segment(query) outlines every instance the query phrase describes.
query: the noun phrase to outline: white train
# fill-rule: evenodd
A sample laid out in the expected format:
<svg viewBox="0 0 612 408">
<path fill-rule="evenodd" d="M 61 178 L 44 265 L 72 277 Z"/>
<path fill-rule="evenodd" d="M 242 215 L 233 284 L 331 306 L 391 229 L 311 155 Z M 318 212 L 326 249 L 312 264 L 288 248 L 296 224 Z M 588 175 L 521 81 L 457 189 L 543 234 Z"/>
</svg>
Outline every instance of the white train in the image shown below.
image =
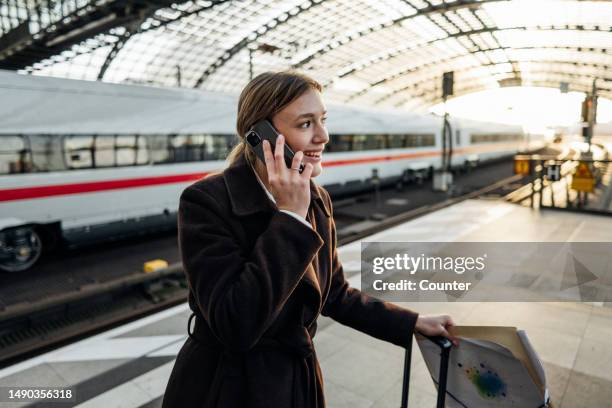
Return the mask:
<svg viewBox="0 0 612 408">
<path fill-rule="evenodd" d="M 25 270 L 34 264 L 44 248 L 55 244 L 76 245 L 136 231 L 140 232 L 174 224 L 180 193 L 186 186 L 207 174 L 225 167 L 224 159 L 235 140 L 236 96 L 193 90 L 132 86 L 21 75 L 0 70 L 0 86 L 3 101 L 0 110 L 0 269 L 13 272 Z M 441 118 L 431 116 L 416 116 L 404 112 L 362 109 L 330 104 L 328 108 L 330 140 L 323 162 L 325 172 L 316 180 L 336 193 L 366 186 L 375 168 L 381 180 L 390 182 L 439 167 Z M 518 148 L 526 148 L 521 127 L 454 120 L 454 164 L 461 165 L 514 153 Z"/>
</svg>

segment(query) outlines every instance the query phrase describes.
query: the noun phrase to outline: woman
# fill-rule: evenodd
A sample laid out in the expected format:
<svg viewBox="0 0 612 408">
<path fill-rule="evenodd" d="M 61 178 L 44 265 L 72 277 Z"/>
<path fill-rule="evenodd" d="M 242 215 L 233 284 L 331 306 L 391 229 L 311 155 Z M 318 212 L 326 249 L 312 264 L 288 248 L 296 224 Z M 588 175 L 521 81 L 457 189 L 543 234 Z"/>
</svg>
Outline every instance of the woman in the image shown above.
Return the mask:
<svg viewBox="0 0 612 408">
<path fill-rule="evenodd" d="M 188 187 L 181 195 L 179 213 L 179 241 L 183 264 L 190 286 L 189 299 L 194 325 L 188 328 L 190 336 L 179 353 L 168 384 L 163 404 L 164 408 L 219 407 L 280 408 L 320 408 L 325 406 L 321 371 L 312 342 L 317 328 L 316 318 L 321 314 L 379 339 L 401 346 L 410 344 L 415 329 L 425 334 L 450 336 L 446 329 L 454 324 L 448 316 L 424 317 L 390 303 L 379 301 L 349 287 L 337 254 L 335 228 L 330 197 L 326 191 L 310 180 L 322 173 L 321 156 L 329 137 L 325 125 L 326 112 L 321 96 L 321 86 L 311 78 L 293 72 L 263 73 L 252 80 L 241 93 L 238 104 L 237 131 L 242 140 L 229 156 L 230 166 L 221 173 L 203 179 Z M 273 153 L 268 141 L 264 142 L 265 164 L 257 159 L 244 140 L 249 128 L 261 119 L 269 119 L 280 134 Z M 282 155 L 284 142 L 296 152 L 291 168 L 287 168 Z M 305 163 L 304 172 L 297 171 L 301 162 Z"/>
</svg>

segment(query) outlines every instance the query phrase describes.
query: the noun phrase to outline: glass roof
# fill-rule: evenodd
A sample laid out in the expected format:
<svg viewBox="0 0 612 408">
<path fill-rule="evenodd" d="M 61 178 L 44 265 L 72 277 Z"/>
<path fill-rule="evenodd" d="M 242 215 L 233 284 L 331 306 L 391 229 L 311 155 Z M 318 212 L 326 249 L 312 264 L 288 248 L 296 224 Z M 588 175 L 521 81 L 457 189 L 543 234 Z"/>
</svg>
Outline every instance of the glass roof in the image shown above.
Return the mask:
<svg viewBox="0 0 612 408">
<path fill-rule="evenodd" d="M 93 8 L 91 22 L 80 27 L 84 31 L 103 20 L 109 23 L 87 38 L 82 38 L 54 54 L 18 68 L 22 72 L 70 78 L 197 88 L 209 90 L 238 92 L 252 76 L 267 70 L 294 68 L 307 72 L 325 85 L 327 98 L 340 102 L 419 109 L 438 103 L 441 99 L 441 77 L 445 71 L 454 71 L 456 95 L 503 86 L 521 85 L 559 87 L 561 82 L 568 82 L 570 91 L 590 91 L 594 78 L 600 95 L 612 98 L 612 1 L 520 0 L 271 0 L 153 2 L 159 6 L 142 11 L 139 18 L 118 18 L 117 6 L 132 3 L 126 0 L 65 0 L 61 1 L 7 0 L 0 7 L 0 63 L 3 56 L 3 41 L 11 40 L 17 26 L 25 21 L 33 38 L 53 38 L 45 44 L 54 44 L 74 34 L 63 34 L 61 26 L 80 10 Z"/>
</svg>

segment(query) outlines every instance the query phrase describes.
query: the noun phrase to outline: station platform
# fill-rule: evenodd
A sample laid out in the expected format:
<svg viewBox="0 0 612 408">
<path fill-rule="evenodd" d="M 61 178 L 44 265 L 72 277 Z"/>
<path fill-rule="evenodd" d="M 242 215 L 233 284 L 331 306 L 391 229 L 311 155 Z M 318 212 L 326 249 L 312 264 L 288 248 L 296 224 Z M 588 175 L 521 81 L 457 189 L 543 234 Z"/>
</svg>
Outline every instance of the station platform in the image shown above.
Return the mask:
<svg viewBox="0 0 612 408">
<path fill-rule="evenodd" d="M 162 395 L 176 355 L 185 339 L 189 311 L 187 305 L 181 305 L 4 369 L 0 371 L 0 387 L 17 386 L 74 386 L 78 400 L 77 404 L 18 404 L 0 403 L 0 407 L 21 407 L 72 406 L 94 408 L 151 408 L 161 406 Z M 555 303 L 432 303 L 415 302 L 400 304 L 423 314 L 449 313 L 459 325 L 497 325 L 516 326 L 526 330 L 545 367 L 551 398 L 557 408 L 607 407 L 612 399 L 612 304 L 563 302 Z M 542 242 L 583 241 L 612 242 L 612 217 L 553 211 L 539 211 L 499 201 L 482 199 L 464 201 L 369 237 L 363 241 L 428 241 L 435 242 L 458 241 L 525 241 Z M 329 408 L 364 407 L 398 408 L 401 400 L 403 349 L 374 339 L 321 316 L 318 332 L 314 340 L 325 380 L 325 390 Z M 435 388 L 416 346 L 412 361 L 410 407 L 435 407 Z M 340 256 L 352 286 L 360 287 L 360 241 L 341 247 Z"/>
</svg>

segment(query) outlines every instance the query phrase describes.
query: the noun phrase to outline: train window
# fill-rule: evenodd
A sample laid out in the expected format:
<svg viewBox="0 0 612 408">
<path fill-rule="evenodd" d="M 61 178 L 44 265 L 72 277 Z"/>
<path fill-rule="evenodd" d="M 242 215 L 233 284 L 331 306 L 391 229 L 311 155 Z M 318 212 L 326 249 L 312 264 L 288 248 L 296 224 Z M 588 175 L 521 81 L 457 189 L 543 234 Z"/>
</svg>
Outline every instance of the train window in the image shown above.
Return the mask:
<svg viewBox="0 0 612 408">
<path fill-rule="evenodd" d="M 325 147 L 326 151 L 331 152 L 343 152 L 351 150 L 352 139 L 352 135 L 347 135 L 345 134 L 341 135 L 331 134 L 329 143 Z"/>
<path fill-rule="evenodd" d="M 522 135 L 520 134 L 506 134 L 505 137 L 507 137 L 503 140 L 510 141 L 517 141 L 522 139 Z"/>
<path fill-rule="evenodd" d="M 455 133 L 456 141 L 455 140 L 456 145 L 460 145 L 461 143 L 461 132 L 458 128 Z"/>
<path fill-rule="evenodd" d="M 366 135 L 354 135 L 352 139 L 352 144 L 351 149 L 352 151 L 356 151 L 365 150 L 366 144 Z"/>
<path fill-rule="evenodd" d="M 189 162 L 206 160 L 207 156 L 211 156 L 214 151 L 214 145 L 212 135 L 204 134 L 197 134 L 193 135 L 172 135 L 170 142 L 170 162 Z"/>
<path fill-rule="evenodd" d="M 214 134 L 216 135 L 207 135 L 209 141 L 207 145 L 207 160 L 224 160 L 230 152 L 232 145 L 232 135 Z"/>
<path fill-rule="evenodd" d="M 410 134 L 406 136 L 406 142 L 405 147 L 418 147 L 435 146 L 435 138 L 434 134 Z"/>
<path fill-rule="evenodd" d="M 95 135 L 94 138 L 94 167 L 111 167 L 117 165 L 115 151 L 115 142 L 116 136 L 112 135 Z"/>
<path fill-rule="evenodd" d="M 44 134 L 29 134 L 26 138 L 30 145 L 33 165 L 33 171 L 37 172 L 58 171 L 65 170 L 66 166 L 63 143 L 64 138 L 60 135 Z"/>
<path fill-rule="evenodd" d="M 389 148 L 401 148 L 405 147 L 406 139 L 406 135 L 402 134 L 389 134 L 388 136 L 388 140 Z"/>
<path fill-rule="evenodd" d="M 148 160 L 148 155 L 145 137 L 137 135 L 116 135 L 114 138 L 114 144 L 113 148 L 115 157 L 114 160 L 116 166 L 128 166 L 133 165 L 146 164 Z"/>
<path fill-rule="evenodd" d="M 372 149 L 383 149 L 387 148 L 388 145 L 387 140 L 388 140 L 387 135 L 383 134 L 372 135 L 370 145 Z"/>
<path fill-rule="evenodd" d="M 385 135 L 377 134 L 379 135 L 367 135 L 362 134 L 358 135 L 353 135 L 352 151 L 369 150 L 374 150 L 381 149 L 385 148 L 386 144 L 386 139 Z"/>
<path fill-rule="evenodd" d="M 154 155 L 155 162 L 186 162 L 210 160 L 224 160 L 227 156 L 232 146 L 232 135 L 220 134 L 195 134 L 191 135 L 171 135 L 167 147 L 168 151 L 167 158 L 163 160 L 164 155 L 160 158 L 158 153 Z"/>
<path fill-rule="evenodd" d="M 68 168 L 72 169 L 85 168 L 89 168 L 93 167 L 93 151 L 94 147 L 93 142 L 93 136 L 67 136 L 64 140 L 65 161 Z"/>
<path fill-rule="evenodd" d="M 330 142 L 326 147 L 328 152 L 352 151 L 367 150 L 375 150 L 389 148 L 397 148 L 414 147 L 431 146 L 435 146 L 435 134 L 429 134 L 362 134 L 360 135 L 330 135 Z"/>
<path fill-rule="evenodd" d="M 199 138 L 188 135 L 171 135 L 169 147 L 170 151 L 169 162 L 187 162 L 200 160 L 202 155 L 202 142 Z"/>
<path fill-rule="evenodd" d="M 0 174 L 8 174 L 29 172 L 32 170 L 31 155 L 29 149 L 23 136 L 3 135 L 0 137 L 2 141 L 0 149 Z"/>
<path fill-rule="evenodd" d="M 483 143 L 498 142 L 513 141 L 520 140 L 522 136 L 520 134 L 502 133 L 496 134 L 473 134 L 469 137 L 472 143 Z"/>
<path fill-rule="evenodd" d="M 138 135 L 96 135 L 92 136 L 84 135 L 72 135 L 66 137 L 64 144 L 65 160 L 69 168 L 73 169 L 138 165 L 145 164 L 149 161 L 149 155 L 146 142 L 146 137 Z"/>
<path fill-rule="evenodd" d="M 116 165 L 121 166 L 146 164 L 148 161 L 148 153 L 146 143 L 146 139 L 144 136 L 136 135 L 122 135 L 115 137 L 115 143 L 114 145 L 115 149 Z"/>
<path fill-rule="evenodd" d="M 435 135 L 433 134 L 425 134 L 421 135 L 421 142 L 420 146 L 434 146 L 435 144 Z"/>
<path fill-rule="evenodd" d="M 147 144 L 148 137 L 141 135 L 137 135 L 136 146 L 137 150 L 136 151 L 136 164 L 141 165 L 146 164 L 150 162 L 149 151 Z"/>
<path fill-rule="evenodd" d="M 154 163 L 164 163 L 169 162 L 169 158 L 170 150 L 168 147 L 170 143 L 171 136 L 167 135 L 150 135 L 146 137 L 148 138 L 151 160 Z"/>
</svg>

